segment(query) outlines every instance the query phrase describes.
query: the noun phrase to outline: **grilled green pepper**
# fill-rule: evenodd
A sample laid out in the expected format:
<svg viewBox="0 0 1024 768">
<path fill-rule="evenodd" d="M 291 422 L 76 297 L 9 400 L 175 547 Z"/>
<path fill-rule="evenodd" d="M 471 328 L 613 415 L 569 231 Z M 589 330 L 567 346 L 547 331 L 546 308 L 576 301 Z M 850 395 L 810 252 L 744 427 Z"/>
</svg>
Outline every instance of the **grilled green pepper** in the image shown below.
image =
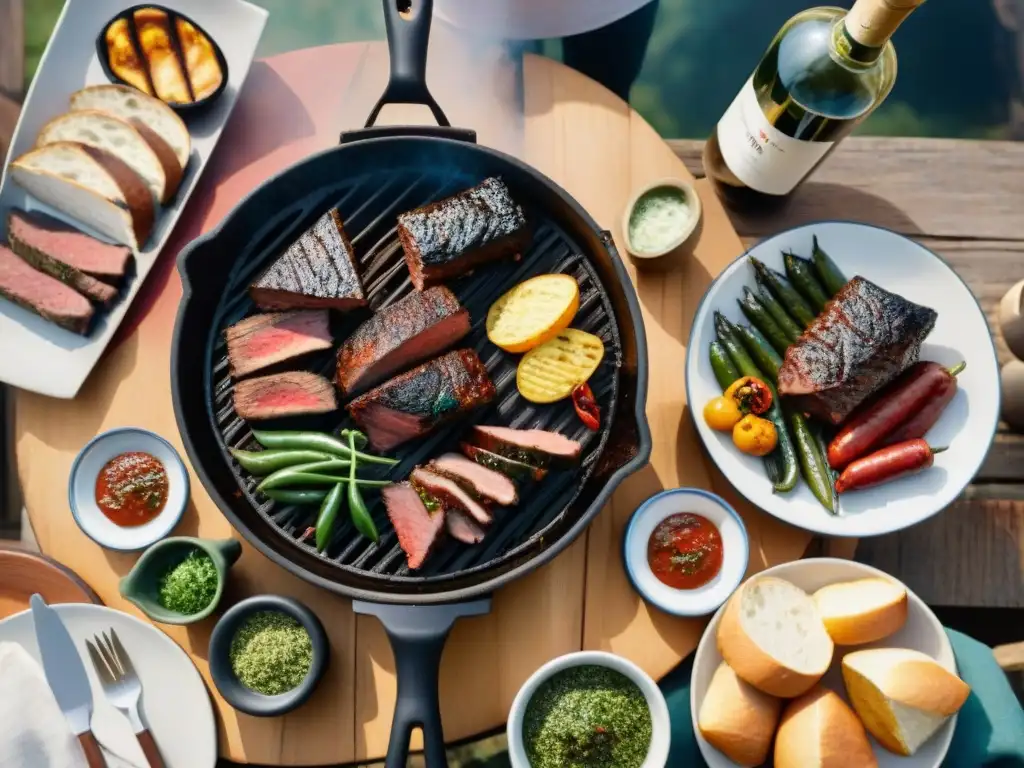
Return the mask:
<svg viewBox="0 0 1024 768">
<path fill-rule="evenodd" d="M 757 279 L 758 285 L 757 297 L 768 313 L 776 323 L 784 332 L 786 337 L 790 343 L 797 341 L 802 333 L 802 330 L 798 324 L 772 294 L 760 279 Z"/>
<path fill-rule="evenodd" d="M 315 541 L 317 550 L 322 553 L 329 543 L 344 496 L 342 483 L 338 483 L 329 491 L 322 504 L 315 526 Z"/>
<path fill-rule="evenodd" d="M 228 449 L 232 456 L 245 470 L 258 477 L 266 476 L 276 471 L 290 466 L 334 459 L 336 457 L 328 453 L 306 450 L 275 450 L 249 451 L 237 449 Z"/>
<path fill-rule="evenodd" d="M 741 342 L 753 359 L 760 370 L 767 374 L 773 384 L 777 381 L 778 371 L 782 364 L 782 358 L 756 327 L 740 325 L 735 327 L 736 332 Z"/>
<path fill-rule="evenodd" d="M 353 462 L 349 470 L 349 482 L 347 491 L 350 516 L 356 529 L 364 536 L 370 539 L 376 544 L 379 540 L 379 535 L 376 527 L 364 501 L 358 484 L 356 480 L 356 462 Z M 355 452 L 355 434 L 351 432 L 347 435 L 351 451 Z"/>
<path fill-rule="evenodd" d="M 835 263 L 819 245 L 816 236 L 813 236 L 812 260 L 823 287 L 830 296 L 835 296 L 848 282 L 845 276 Z"/>
<path fill-rule="evenodd" d="M 831 514 L 837 514 L 836 498 L 829 467 L 819 448 L 818 442 L 806 418 L 797 411 L 786 412 L 794 437 L 802 473 L 812 492 L 826 510 Z"/>
<path fill-rule="evenodd" d="M 783 275 L 769 268 L 757 259 L 750 257 L 757 274 L 790 315 L 804 328 L 810 325 L 816 317 L 816 313 L 803 297 L 786 281 Z"/>
<path fill-rule="evenodd" d="M 821 312 L 830 298 L 816 276 L 814 266 L 812 262 L 801 258 L 790 252 L 783 252 L 783 259 L 786 271 L 791 283 L 808 302 L 817 313 Z"/>
<path fill-rule="evenodd" d="M 327 497 L 329 491 L 323 490 L 296 490 L 272 489 L 261 492 L 265 496 L 270 499 L 281 503 L 298 505 L 319 504 Z"/>
<path fill-rule="evenodd" d="M 716 340 L 711 342 L 710 346 L 709 355 L 712 369 L 719 384 L 723 391 L 729 387 L 733 382 L 740 378 L 740 374 L 732 362 L 721 343 Z"/>
<path fill-rule="evenodd" d="M 744 314 L 750 321 L 767 339 L 777 352 L 781 355 L 785 353 L 790 344 L 788 336 L 775 321 L 749 288 L 744 288 L 744 298 L 737 300 Z"/>
<path fill-rule="evenodd" d="M 353 456 L 363 462 L 380 464 L 390 466 L 397 464 L 398 460 L 364 453 L 350 448 L 348 444 L 330 434 L 317 432 L 253 430 L 253 436 L 264 447 L 269 449 L 310 450 L 328 453 L 345 458 Z"/>
</svg>

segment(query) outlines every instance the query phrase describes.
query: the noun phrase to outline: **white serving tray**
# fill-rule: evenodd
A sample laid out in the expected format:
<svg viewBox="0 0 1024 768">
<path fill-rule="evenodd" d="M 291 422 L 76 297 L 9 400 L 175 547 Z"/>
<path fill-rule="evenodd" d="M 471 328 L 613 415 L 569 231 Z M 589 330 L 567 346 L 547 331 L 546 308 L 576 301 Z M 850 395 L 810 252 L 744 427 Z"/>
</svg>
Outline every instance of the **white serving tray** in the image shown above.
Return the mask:
<svg viewBox="0 0 1024 768">
<path fill-rule="evenodd" d="M 242 0 L 169 0 L 159 3 L 191 17 L 220 45 L 228 64 L 228 84 L 216 102 L 197 115 L 183 114 L 192 136 L 192 157 L 172 205 L 158 209 L 152 235 L 136 255 L 135 274 L 113 308 L 101 313 L 88 336 L 81 336 L 61 328 L 0 297 L 0 381 L 49 396 L 68 399 L 75 396 L 107 346 L 172 231 L 216 145 L 239 96 L 267 20 L 267 11 Z M 88 231 L 69 217 L 34 200 L 9 178 L 6 171 L 10 161 L 32 148 L 38 131 L 47 121 L 68 110 L 69 96 L 83 86 L 109 83 L 96 52 L 95 40 L 108 20 L 122 10 L 138 3 L 130 0 L 67 0 L 27 95 L 0 179 L 0 230 L 5 230 L 6 213 L 13 207 L 44 211 Z"/>
</svg>

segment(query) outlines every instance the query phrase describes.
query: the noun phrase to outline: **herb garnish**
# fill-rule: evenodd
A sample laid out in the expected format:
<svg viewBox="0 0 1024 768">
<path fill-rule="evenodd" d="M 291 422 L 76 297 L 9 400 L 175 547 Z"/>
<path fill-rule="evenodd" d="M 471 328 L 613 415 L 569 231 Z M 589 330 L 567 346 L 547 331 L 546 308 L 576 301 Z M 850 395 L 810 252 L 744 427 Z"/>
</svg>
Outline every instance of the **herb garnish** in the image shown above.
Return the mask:
<svg viewBox="0 0 1024 768">
<path fill-rule="evenodd" d="M 308 674 L 313 658 L 312 641 L 306 629 L 292 617 L 278 611 L 263 611 L 252 615 L 240 627 L 232 640 L 229 655 L 234 674 L 244 686 L 258 693 L 270 696 L 282 694 L 296 688 Z"/>
<path fill-rule="evenodd" d="M 204 552 L 193 550 L 186 558 L 168 570 L 160 579 L 158 601 L 163 608 L 185 615 L 193 615 L 205 609 L 214 599 L 220 577 L 211 558 Z"/>
</svg>

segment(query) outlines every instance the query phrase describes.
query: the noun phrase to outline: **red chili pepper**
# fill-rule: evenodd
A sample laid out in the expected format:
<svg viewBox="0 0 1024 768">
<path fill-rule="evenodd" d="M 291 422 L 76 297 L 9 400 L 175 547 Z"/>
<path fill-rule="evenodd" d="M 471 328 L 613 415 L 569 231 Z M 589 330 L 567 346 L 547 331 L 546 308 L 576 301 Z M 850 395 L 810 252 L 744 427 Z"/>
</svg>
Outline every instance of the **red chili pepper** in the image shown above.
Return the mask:
<svg viewBox="0 0 1024 768">
<path fill-rule="evenodd" d="M 867 488 L 884 483 L 905 475 L 915 473 L 932 466 L 934 462 L 934 456 L 947 448 L 932 448 L 923 439 L 915 439 L 887 447 L 849 464 L 836 481 L 835 488 L 838 493 Z"/>
<path fill-rule="evenodd" d="M 592 431 L 597 431 L 600 427 L 600 410 L 597 404 L 590 386 L 585 382 L 576 387 L 572 392 L 572 399 L 577 415 L 586 427 Z"/>
</svg>

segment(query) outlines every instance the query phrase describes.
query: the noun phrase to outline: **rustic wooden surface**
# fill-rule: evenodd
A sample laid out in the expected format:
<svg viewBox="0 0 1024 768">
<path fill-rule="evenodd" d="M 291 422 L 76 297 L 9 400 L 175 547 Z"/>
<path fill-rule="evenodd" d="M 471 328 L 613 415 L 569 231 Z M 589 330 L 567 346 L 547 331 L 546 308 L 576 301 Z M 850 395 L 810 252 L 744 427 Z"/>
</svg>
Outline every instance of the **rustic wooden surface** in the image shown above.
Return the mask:
<svg viewBox="0 0 1024 768">
<path fill-rule="evenodd" d="M 731 215 L 732 221 L 747 244 L 791 226 L 822 219 L 850 219 L 883 226 L 914 238 L 947 259 L 972 290 L 989 317 L 1001 364 L 1011 357 L 998 331 L 997 308 L 1002 295 L 1024 275 L 1024 143 L 882 138 L 855 138 L 847 140 L 800 190 L 785 210 L 770 217 Z M 934 519 L 898 534 L 861 541 L 856 557 L 902 579 L 927 602 L 933 605 L 1024 608 L 1024 436 L 1001 432 L 977 478 L 959 501 Z M 694 174 L 701 174 L 701 141 L 670 141 L 671 146 Z"/>
<path fill-rule="evenodd" d="M 24 11 L 23 0 L 0 0 L 0 158 L 5 158 L 10 139 L 13 134 L 20 108 L 19 106 L 24 86 Z"/>
</svg>

